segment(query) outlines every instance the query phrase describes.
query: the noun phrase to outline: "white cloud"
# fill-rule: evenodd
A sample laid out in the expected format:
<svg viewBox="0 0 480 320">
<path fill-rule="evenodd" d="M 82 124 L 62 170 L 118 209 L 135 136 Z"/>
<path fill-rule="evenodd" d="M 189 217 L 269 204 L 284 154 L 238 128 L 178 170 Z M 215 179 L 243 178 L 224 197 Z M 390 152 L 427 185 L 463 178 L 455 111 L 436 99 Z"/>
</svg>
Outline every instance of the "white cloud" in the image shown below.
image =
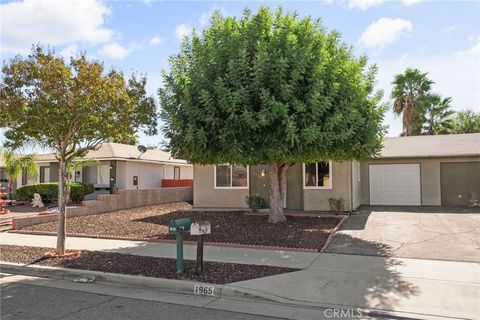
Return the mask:
<svg viewBox="0 0 480 320">
<path fill-rule="evenodd" d="M 424 0 L 402 0 L 402 3 L 407 6 L 410 6 L 421 2 Z"/>
<path fill-rule="evenodd" d="M 126 48 L 115 42 L 111 42 L 109 43 L 104 45 L 99 51 L 100 54 L 107 57 L 114 59 L 122 60 L 123 59 L 132 52 L 132 49 L 128 48 Z"/>
<path fill-rule="evenodd" d="M 443 29 L 442 28 L 442 32 L 449 34 L 451 34 L 455 32 L 456 28 L 455 24 L 450 26 Z"/>
<path fill-rule="evenodd" d="M 161 45 L 165 43 L 165 38 L 163 38 L 159 36 L 155 36 L 151 38 L 148 43 L 150 45 Z"/>
<path fill-rule="evenodd" d="M 401 59 L 395 58 L 376 61 L 379 68 L 377 79 L 377 88 L 384 90 L 384 102 L 391 102 L 390 96 L 392 88 L 391 83 L 395 74 L 403 73 L 406 68 L 417 68 L 423 72 L 429 72 L 428 77 L 435 82 L 432 88 L 434 92 L 446 97 L 452 97 L 453 101 L 452 106 L 454 110 L 472 109 L 480 113 L 480 96 L 477 91 L 480 86 L 480 47 L 480 43 L 473 47 L 464 51 L 448 55 L 425 56 L 422 54 L 405 56 Z M 393 113 L 389 111 L 386 116 L 385 123 L 390 125 L 389 132 L 389 136 L 397 136 L 401 133 L 402 127 L 401 119 L 394 117 Z"/>
<path fill-rule="evenodd" d="M 369 25 L 360 37 L 359 42 L 363 44 L 367 47 L 373 48 L 380 49 L 388 45 L 393 43 L 400 38 L 400 36 L 412 31 L 413 27 L 411 22 L 407 20 L 401 19 L 393 19 L 383 17 Z"/>
<path fill-rule="evenodd" d="M 461 56 L 464 55 L 476 55 L 478 60 L 477 59 L 477 64 L 480 64 L 480 40 L 479 42 L 470 48 L 466 50 L 457 51 L 456 54 L 457 55 Z"/>
<path fill-rule="evenodd" d="M 366 10 L 367 8 L 381 5 L 384 1 L 385 0 L 348 0 L 348 7 L 351 8 L 357 8 L 361 10 Z"/>
<path fill-rule="evenodd" d="M 61 55 L 65 58 L 69 58 L 76 55 L 78 53 L 79 49 L 79 45 L 74 43 L 67 46 L 62 50 L 60 51 L 60 55 Z"/>
<path fill-rule="evenodd" d="M 105 27 L 105 18 L 111 13 L 102 1 L 94 0 L 71 0 L 67 1 L 57 0 L 24 0 L 20 2 L 8 2 L 0 5 L 0 28 L 2 33 L 1 44 L 1 52 L 24 53 L 29 51 L 32 45 L 37 43 L 55 46 L 76 43 L 87 43 L 92 44 L 105 43 L 111 40 L 114 31 Z"/>
<path fill-rule="evenodd" d="M 179 40 L 183 40 L 183 39 L 186 35 L 190 34 L 193 29 L 192 27 L 185 24 L 181 24 L 177 26 L 175 30 L 175 35 Z"/>
</svg>

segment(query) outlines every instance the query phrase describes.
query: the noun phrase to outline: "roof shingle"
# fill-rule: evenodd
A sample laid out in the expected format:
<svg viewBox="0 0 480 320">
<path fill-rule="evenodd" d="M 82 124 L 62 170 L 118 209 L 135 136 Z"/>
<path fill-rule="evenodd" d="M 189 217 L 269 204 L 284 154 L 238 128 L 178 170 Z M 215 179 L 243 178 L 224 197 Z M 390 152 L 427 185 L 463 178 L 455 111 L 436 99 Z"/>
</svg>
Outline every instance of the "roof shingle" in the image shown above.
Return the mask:
<svg viewBox="0 0 480 320">
<path fill-rule="evenodd" d="M 464 156 L 480 156 L 480 133 L 474 133 L 472 134 L 433 135 L 431 136 L 417 136 L 386 138 L 379 158 L 392 158 L 435 157 Z"/>
</svg>

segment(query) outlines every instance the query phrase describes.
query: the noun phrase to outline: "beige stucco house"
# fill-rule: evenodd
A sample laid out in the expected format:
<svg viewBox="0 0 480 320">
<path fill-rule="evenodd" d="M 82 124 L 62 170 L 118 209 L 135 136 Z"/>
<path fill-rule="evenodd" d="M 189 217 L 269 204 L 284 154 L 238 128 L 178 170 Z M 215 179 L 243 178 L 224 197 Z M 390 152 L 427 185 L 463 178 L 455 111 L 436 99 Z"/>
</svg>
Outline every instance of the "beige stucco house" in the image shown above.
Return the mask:
<svg viewBox="0 0 480 320">
<path fill-rule="evenodd" d="M 113 185 L 120 189 L 137 189 L 160 188 L 164 179 L 193 179 L 193 166 L 183 159 L 175 159 L 167 152 L 157 149 L 148 149 L 145 153 L 141 153 L 136 146 L 114 143 L 103 143 L 98 150 L 88 152 L 85 158 L 93 158 L 101 162 L 99 166 L 86 167 L 74 173 L 72 181 L 94 183 L 97 194 L 106 193 Z M 39 174 L 35 176 L 27 176 L 26 172 L 15 181 L 15 188 L 23 185 L 42 182 L 58 182 L 58 163 L 53 153 L 37 155 L 39 170 Z M 0 158 L 0 182 L 6 183 L 7 179 L 3 165 Z"/>
<path fill-rule="evenodd" d="M 286 209 L 312 211 L 329 209 L 328 198 L 343 198 L 345 202 L 345 210 L 352 210 L 363 204 L 380 205 L 467 206 L 477 203 L 480 199 L 480 134 L 461 134 L 457 135 L 422 136 L 386 138 L 381 153 L 378 158 L 361 161 L 334 162 L 330 161 L 311 164 L 296 164 L 288 170 L 286 205 Z M 194 165 L 194 206 L 200 208 L 246 208 L 245 197 L 250 194 L 259 194 L 268 201 L 268 180 L 266 166 L 258 166 L 212 165 L 208 166 Z"/>
</svg>

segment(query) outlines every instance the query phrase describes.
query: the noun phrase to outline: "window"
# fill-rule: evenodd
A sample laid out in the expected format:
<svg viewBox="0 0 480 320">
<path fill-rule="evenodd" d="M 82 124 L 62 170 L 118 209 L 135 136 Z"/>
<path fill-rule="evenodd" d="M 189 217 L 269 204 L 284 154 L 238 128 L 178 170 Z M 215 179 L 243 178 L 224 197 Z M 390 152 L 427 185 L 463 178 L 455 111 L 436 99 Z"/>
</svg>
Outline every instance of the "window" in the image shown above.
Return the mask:
<svg viewBox="0 0 480 320">
<path fill-rule="evenodd" d="M 235 188 L 248 189 L 248 166 L 228 165 L 216 165 L 214 173 L 215 173 L 215 188 Z"/>
<path fill-rule="evenodd" d="M 332 189 L 332 176 L 331 169 L 332 163 L 323 161 L 323 162 L 312 163 L 304 164 L 304 188 L 309 189 L 309 188 L 314 189 Z"/>
<path fill-rule="evenodd" d="M 5 169 L 0 169 L 0 183 L 8 183 L 8 179 L 7 178 Z"/>
<path fill-rule="evenodd" d="M 40 169 L 40 183 L 49 182 L 50 182 L 50 168 L 45 166 L 41 166 Z"/>
<path fill-rule="evenodd" d="M 174 168 L 174 180 L 179 180 L 180 178 L 180 167 L 176 166 Z"/>
<path fill-rule="evenodd" d="M 104 185 L 109 185 L 110 183 L 110 166 L 108 165 L 100 165 L 99 167 L 98 165 L 97 176 L 97 184 Z"/>
</svg>

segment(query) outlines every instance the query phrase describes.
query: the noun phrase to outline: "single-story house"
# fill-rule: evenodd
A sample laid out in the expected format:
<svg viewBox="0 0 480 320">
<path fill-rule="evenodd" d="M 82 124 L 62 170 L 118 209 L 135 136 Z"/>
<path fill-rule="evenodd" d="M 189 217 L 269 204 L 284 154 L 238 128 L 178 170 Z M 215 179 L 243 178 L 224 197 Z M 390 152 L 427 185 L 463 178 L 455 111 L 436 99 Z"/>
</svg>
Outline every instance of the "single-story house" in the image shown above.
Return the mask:
<svg viewBox="0 0 480 320">
<path fill-rule="evenodd" d="M 193 167 L 187 161 L 173 158 L 170 153 L 157 149 L 147 149 L 145 153 L 140 152 L 136 146 L 116 143 L 103 143 L 98 150 L 87 152 L 86 159 L 94 158 L 100 162 L 98 166 L 85 167 L 73 173 L 72 181 L 80 182 L 93 183 L 98 193 L 104 193 L 114 186 L 120 189 L 136 189 L 161 188 L 163 179 L 193 179 Z M 39 174 L 30 178 L 25 172 L 15 181 L 15 188 L 28 184 L 43 182 L 58 182 L 58 171 L 59 165 L 53 153 L 37 155 Z M 0 160 L 0 181 L 7 182 L 4 165 Z"/>
<path fill-rule="evenodd" d="M 386 138 L 380 156 L 368 160 L 339 162 L 329 161 L 293 165 L 287 172 L 286 208 L 293 210 L 329 210 L 329 198 L 344 199 L 345 210 L 353 210 L 363 204 L 378 205 L 467 206 L 480 201 L 480 134 L 459 134 L 453 135 L 419 136 Z M 194 206 L 200 208 L 246 208 L 245 197 L 250 194 L 259 194 L 268 201 L 269 196 L 268 171 L 266 166 L 242 166 L 221 164 L 223 165 L 194 165 Z"/>
</svg>

